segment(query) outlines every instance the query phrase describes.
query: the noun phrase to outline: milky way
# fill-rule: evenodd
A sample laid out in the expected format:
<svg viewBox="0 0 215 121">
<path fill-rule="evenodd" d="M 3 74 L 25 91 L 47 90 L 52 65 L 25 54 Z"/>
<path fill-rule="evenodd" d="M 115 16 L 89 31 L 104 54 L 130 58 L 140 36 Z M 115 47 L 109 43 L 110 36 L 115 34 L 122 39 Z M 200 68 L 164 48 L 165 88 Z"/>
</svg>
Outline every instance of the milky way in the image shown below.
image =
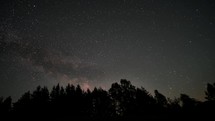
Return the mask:
<svg viewBox="0 0 215 121">
<path fill-rule="evenodd" d="M 1 0 L 0 6 L 0 95 L 5 96 L 10 95 L 16 99 L 23 93 L 34 88 L 39 85 L 47 85 L 49 88 L 58 83 L 65 86 L 68 82 L 75 85 L 79 84 L 85 89 L 97 86 L 108 89 L 112 83 L 124 79 L 131 80 L 132 84 L 139 87 L 142 86 L 151 92 L 155 89 L 169 97 L 178 97 L 180 93 L 185 93 L 200 100 L 204 99 L 204 91 L 207 83 L 215 82 L 215 58 L 214 54 L 215 24 L 215 2 L 212 0 L 164 0 L 73 0 L 69 1 L 65 0 L 21 0 L 17 1 L 9 0 Z"/>
</svg>

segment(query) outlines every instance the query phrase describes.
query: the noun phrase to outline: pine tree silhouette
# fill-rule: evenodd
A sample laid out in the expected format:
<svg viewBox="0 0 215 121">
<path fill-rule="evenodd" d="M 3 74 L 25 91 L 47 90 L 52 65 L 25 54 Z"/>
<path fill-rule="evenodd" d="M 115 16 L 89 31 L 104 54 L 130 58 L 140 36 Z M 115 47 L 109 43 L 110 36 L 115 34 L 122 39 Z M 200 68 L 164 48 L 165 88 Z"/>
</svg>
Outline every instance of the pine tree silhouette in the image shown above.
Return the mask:
<svg viewBox="0 0 215 121">
<path fill-rule="evenodd" d="M 196 99 L 192 98 L 185 94 L 181 94 L 180 98 L 171 99 L 167 98 L 162 94 L 156 90 L 154 91 L 155 93 L 154 97 L 146 90 L 142 87 L 138 88 L 132 85 L 130 81 L 123 79 L 118 83 L 113 83 L 108 91 L 95 87 L 92 91 L 88 89 L 87 92 L 83 90 L 80 85 L 75 86 L 69 83 L 65 88 L 58 84 L 51 89 L 50 93 L 47 87 L 38 86 L 32 93 L 29 91 L 25 93 L 12 105 L 12 101 L 11 97 L 6 98 L 0 97 L 0 114 L 8 119 L 13 119 L 11 118 L 16 117 L 16 119 L 27 120 L 29 116 L 35 119 L 40 120 L 42 119 L 47 120 L 74 120 L 76 119 L 80 120 L 97 121 L 103 120 L 108 121 L 120 121 L 147 120 L 166 120 L 173 121 L 171 120 L 203 119 L 207 120 L 212 119 L 215 107 L 214 94 L 214 84 L 208 84 L 205 94 L 207 100 L 203 102 L 197 101 Z"/>
</svg>

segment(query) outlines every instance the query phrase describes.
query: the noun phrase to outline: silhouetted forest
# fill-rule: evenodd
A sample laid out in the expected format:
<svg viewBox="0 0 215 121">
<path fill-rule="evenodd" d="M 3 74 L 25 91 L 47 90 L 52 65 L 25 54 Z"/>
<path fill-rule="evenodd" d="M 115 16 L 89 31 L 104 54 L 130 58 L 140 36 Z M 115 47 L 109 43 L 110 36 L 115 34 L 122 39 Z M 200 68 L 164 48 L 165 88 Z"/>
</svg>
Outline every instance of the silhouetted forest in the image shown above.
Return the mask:
<svg viewBox="0 0 215 121">
<path fill-rule="evenodd" d="M 45 119 L 64 120 L 63 119 L 71 120 L 106 121 L 134 121 L 140 120 L 144 121 L 157 120 L 181 120 L 192 119 L 190 120 L 199 119 L 208 120 L 214 119 L 215 101 L 215 84 L 207 84 L 207 88 L 205 92 L 205 97 L 206 101 L 202 102 L 190 97 L 185 94 L 181 94 L 179 98 L 174 99 L 170 99 L 166 97 L 157 90 L 154 91 L 154 97 L 146 90 L 142 87 L 138 88 L 132 85 L 131 82 L 123 79 L 118 83 L 113 83 L 108 91 L 104 90 L 101 88 L 95 88 L 91 91 L 89 90 L 83 91 L 79 85 L 75 86 L 71 84 L 69 84 L 65 87 L 60 86 L 59 84 L 53 87 L 50 92 L 47 87 L 43 87 L 39 86 L 32 92 L 29 91 L 23 94 L 17 102 L 12 103 L 11 97 L 5 98 L 0 97 L 0 113 L 4 118 L 9 119 L 21 119 L 25 120 L 40 119 L 40 120 Z"/>
</svg>

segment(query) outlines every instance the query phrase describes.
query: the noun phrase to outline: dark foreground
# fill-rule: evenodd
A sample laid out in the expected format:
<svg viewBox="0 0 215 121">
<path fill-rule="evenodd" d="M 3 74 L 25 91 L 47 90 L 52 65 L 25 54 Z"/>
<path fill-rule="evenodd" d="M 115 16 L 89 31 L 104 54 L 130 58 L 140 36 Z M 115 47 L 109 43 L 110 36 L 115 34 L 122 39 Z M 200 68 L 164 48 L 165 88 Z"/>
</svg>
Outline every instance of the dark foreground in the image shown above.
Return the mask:
<svg viewBox="0 0 215 121">
<path fill-rule="evenodd" d="M 119 84 L 117 83 L 112 84 L 111 88 L 107 91 L 100 88 L 96 88 L 92 91 L 88 90 L 87 91 L 83 91 L 80 86 L 69 85 L 64 88 L 58 85 L 53 87 L 54 88 L 50 91 L 45 87 L 38 86 L 36 90 L 32 92 L 26 92 L 17 102 L 13 103 L 11 98 L 9 97 L 5 99 L 0 98 L 0 115 L 2 119 L 7 120 L 36 120 L 70 120 L 105 121 L 150 121 L 167 120 L 171 121 L 180 120 L 214 120 L 215 104 L 215 84 L 208 84 L 206 92 L 206 101 L 202 102 L 190 97 L 185 94 L 181 94 L 180 98 L 172 99 L 167 98 L 162 94 L 156 90 L 154 92 L 154 97 L 147 91 L 143 88 L 137 88 L 130 83 L 130 81 L 125 80 L 121 80 Z"/>
</svg>

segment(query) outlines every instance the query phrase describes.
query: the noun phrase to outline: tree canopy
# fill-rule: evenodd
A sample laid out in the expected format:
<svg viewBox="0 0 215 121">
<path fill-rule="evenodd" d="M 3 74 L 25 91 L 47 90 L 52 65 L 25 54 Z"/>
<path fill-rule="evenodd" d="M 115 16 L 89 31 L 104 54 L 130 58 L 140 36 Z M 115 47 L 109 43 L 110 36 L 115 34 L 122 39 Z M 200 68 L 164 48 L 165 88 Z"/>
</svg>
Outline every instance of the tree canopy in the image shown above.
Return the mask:
<svg viewBox="0 0 215 121">
<path fill-rule="evenodd" d="M 214 115 L 209 115 L 215 107 L 215 102 L 214 104 L 215 96 L 215 84 L 207 84 L 207 88 L 205 93 L 207 101 L 203 102 L 197 101 L 196 99 L 192 98 L 185 94 L 181 94 L 180 98 L 170 99 L 166 97 L 156 89 L 153 96 L 146 90 L 142 87 L 138 88 L 131 84 L 131 82 L 125 79 L 121 79 L 120 83 L 113 83 L 108 91 L 96 87 L 92 90 L 84 91 L 80 85 L 75 86 L 71 84 L 69 84 L 65 87 L 59 85 L 53 86 L 52 90 L 49 91 L 47 87 L 38 86 L 35 90 L 31 92 L 29 91 L 23 94 L 16 102 L 12 103 L 11 97 L 6 98 L 0 97 L 0 114 L 8 118 L 16 117 L 22 119 L 26 119 L 30 116 L 40 119 L 41 117 L 49 119 L 74 119 L 95 121 L 104 120 L 108 121 L 111 120 L 118 121 L 127 120 L 127 121 L 140 119 L 147 120 L 159 120 L 163 119 L 168 120 L 183 120 L 189 118 L 195 119 L 200 118 L 210 119 Z"/>
</svg>

